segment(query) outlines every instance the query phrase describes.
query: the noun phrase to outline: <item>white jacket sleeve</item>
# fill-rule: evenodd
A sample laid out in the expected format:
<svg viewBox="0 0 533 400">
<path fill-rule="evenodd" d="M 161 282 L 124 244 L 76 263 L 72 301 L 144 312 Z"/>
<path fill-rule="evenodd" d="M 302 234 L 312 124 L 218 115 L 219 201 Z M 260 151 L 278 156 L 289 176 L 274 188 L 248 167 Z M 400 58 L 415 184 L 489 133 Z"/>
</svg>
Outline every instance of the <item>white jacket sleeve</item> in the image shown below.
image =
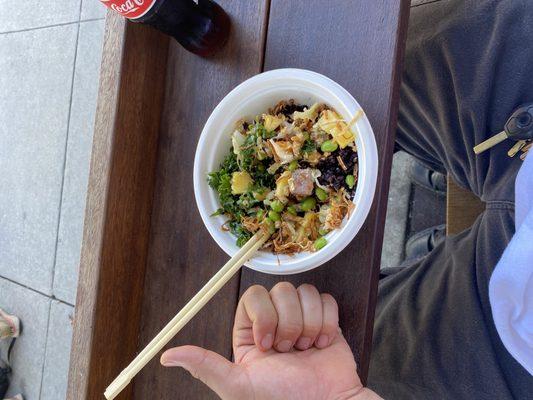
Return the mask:
<svg viewBox="0 0 533 400">
<path fill-rule="evenodd" d="M 531 150 L 520 170 L 516 180 L 515 199 L 515 222 L 516 232 L 508 246 L 504 252 L 491 277 L 489 285 L 489 295 L 494 321 L 501 340 L 509 352 L 529 373 L 533 375 L 533 155 Z"/>
</svg>

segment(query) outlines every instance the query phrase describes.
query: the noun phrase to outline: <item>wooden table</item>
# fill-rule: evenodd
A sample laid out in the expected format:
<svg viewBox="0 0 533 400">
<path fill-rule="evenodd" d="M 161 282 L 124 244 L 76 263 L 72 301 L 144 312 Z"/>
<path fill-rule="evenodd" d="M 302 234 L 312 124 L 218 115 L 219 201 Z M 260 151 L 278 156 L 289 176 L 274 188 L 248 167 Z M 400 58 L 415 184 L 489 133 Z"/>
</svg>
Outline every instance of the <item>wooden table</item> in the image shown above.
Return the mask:
<svg viewBox="0 0 533 400">
<path fill-rule="evenodd" d="M 364 108 L 376 134 L 380 163 L 376 196 L 366 224 L 352 243 L 332 261 L 314 271 L 290 277 L 267 276 L 246 269 L 229 283 L 173 341 L 173 345 L 189 343 L 204 346 L 231 358 L 231 329 L 238 295 L 254 282 L 270 286 L 285 278 L 294 283 L 310 282 L 335 296 L 340 304 L 341 325 L 356 357 L 363 379 L 368 370 L 374 312 L 398 103 L 398 91 L 410 0 L 251 0 L 243 1 L 219 0 L 233 19 L 232 35 L 224 49 L 213 58 L 203 59 L 186 52 L 174 41 L 147 27 L 130 23 L 111 12 L 107 18 L 99 97 L 95 127 L 69 381 L 68 399 L 101 399 L 105 387 L 228 258 L 211 239 L 196 210 L 192 184 L 192 165 L 197 139 L 208 116 L 217 103 L 236 85 L 261 71 L 283 67 L 307 68 L 329 76 L 349 90 Z M 154 359 L 120 397 L 124 399 L 206 399 L 215 397 L 208 389 L 180 370 L 164 370 Z"/>
</svg>

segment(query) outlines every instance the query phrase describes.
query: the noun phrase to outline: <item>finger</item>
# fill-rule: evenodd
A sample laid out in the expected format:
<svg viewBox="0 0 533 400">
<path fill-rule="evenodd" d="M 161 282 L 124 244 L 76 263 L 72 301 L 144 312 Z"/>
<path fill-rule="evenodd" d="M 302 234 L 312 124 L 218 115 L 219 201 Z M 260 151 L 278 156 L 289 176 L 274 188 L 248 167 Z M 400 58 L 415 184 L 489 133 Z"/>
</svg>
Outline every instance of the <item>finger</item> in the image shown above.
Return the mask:
<svg viewBox="0 0 533 400">
<path fill-rule="evenodd" d="M 303 329 L 300 337 L 297 341 L 295 347 L 301 350 L 306 350 L 312 346 L 322 327 L 322 302 L 319 291 L 313 285 L 303 284 L 297 290 L 302 311 L 303 325 Z"/>
<path fill-rule="evenodd" d="M 343 333 L 343 332 L 340 327 L 338 327 L 334 337 L 331 341 L 330 339 L 330 346 L 331 346 L 337 343 L 343 343 L 347 345 L 348 345 Z"/>
<path fill-rule="evenodd" d="M 278 321 L 274 345 L 275 349 L 280 352 L 287 352 L 291 350 L 302 331 L 303 327 L 303 321 L 300 303 L 297 292 L 293 285 L 287 282 L 282 282 L 275 285 L 270 291 L 270 295 L 278 316 Z"/>
<path fill-rule="evenodd" d="M 237 308 L 233 332 L 233 336 L 234 352 L 237 353 L 236 349 L 241 346 L 251 345 L 255 344 L 260 350 L 265 351 L 270 349 L 273 345 L 277 325 L 278 317 L 270 296 L 268 291 L 263 287 L 259 285 L 254 285 L 247 289 L 241 298 Z"/>
<path fill-rule="evenodd" d="M 320 332 L 318 338 L 315 343 L 316 347 L 321 348 L 327 347 L 333 340 L 338 333 L 338 324 L 339 320 L 338 311 L 338 307 L 337 303 L 333 297 L 329 294 L 321 293 L 322 307 L 323 316 L 322 319 L 322 327 Z"/>
<path fill-rule="evenodd" d="M 202 348 L 194 346 L 183 346 L 170 349 L 164 352 L 160 361 L 163 366 L 168 367 L 181 367 L 185 369 L 194 377 L 201 380 L 222 398 L 231 398 L 232 393 L 236 393 L 239 389 L 238 384 L 239 367 L 218 354 Z"/>
</svg>

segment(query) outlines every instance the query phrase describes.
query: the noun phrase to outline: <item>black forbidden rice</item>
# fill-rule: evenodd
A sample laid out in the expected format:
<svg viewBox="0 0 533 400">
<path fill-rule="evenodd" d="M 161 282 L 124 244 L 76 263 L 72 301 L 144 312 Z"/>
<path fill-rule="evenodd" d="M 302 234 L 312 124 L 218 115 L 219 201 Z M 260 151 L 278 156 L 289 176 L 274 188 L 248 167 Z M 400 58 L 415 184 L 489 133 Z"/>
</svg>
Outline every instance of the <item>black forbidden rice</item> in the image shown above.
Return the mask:
<svg viewBox="0 0 533 400">
<path fill-rule="evenodd" d="M 358 160 L 357 154 L 352 148 L 348 147 L 343 149 L 338 149 L 329 155 L 327 158 L 320 161 L 317 166 L 321 173 L 321 175 L 318 179 L 321 185 L 333 187 L 337 191 L 343 186 L 352 200 L 355 194 L 356 184 L 351 190 L 346 183 L 346 176 L 354 173 L 354 167 Z M 346 172 L 341 166 L 337 158 L 339 155 L 346 167 Z M 358 177 L 355 175 L 356 183 Z"/>
<path fill-rule="evenodd" d="M 295 111 L 301 112 L 305 110 L 308 106 L 304 104 L 295 104 L 292 100 L 288 102 L 285 102 L 281 105 L 279 106 L 275 109 L 276 113 L 280 113 L 287 117 L 288 120 L 292 122 L 292 116 Z"/>
</svg>

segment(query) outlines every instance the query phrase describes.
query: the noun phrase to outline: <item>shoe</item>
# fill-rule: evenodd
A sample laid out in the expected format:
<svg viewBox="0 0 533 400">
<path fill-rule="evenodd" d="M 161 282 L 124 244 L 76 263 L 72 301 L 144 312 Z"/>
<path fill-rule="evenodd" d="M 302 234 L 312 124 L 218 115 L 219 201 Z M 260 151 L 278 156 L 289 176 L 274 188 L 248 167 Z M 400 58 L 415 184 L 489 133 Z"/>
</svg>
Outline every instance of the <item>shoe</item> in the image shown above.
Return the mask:
<svg viewBox="0 0 533 400">
<path fill-rule="evenodd" d="M 406 243 L 405 250 L 406 260 L 419 258 L 426 255 L 445 239 L 446 225 L 443 224 L 425 229 L 425 230 L 418 232 L 411 236 Z"/>
<path fill-rule="evenodd" d="M 411 176 L 413 183 L 425 188 L 436 193 L 440 195 L 446 195 L 447 187 L 447 179 L 445 175 L 439 172 L 431 170 L 419 162 L 415 162 L 411 170 Z"/>
<path fill-rule="evenodd" d="M 5 400 L 24 400 L 23 396 L 20 394 L 18 394 L 13 397 L 4 399 Z"/>
<path fill-rule="evenodd" d="M 11 371 L 11 370 L 8 366 L 4 366 L 4 362 L 0 362 L 0 398 L 4 398 L 5 394 L 6 394 L 9 387 L 9 375 Z"/>
<path fill-rule="evenodd" d="M 19 318 L 4 311 L 5 310 L 0 309 L 0 339 L 10 339 L 10 343 L 7 348 L 7 356 L 6 360 L 0 359 L 0 399 L 3 399 L 9 387 L 9 376 L 11 372 L 10 363 L 10 358 L 16 338 L 21 334 L 22 325 Z M 19 394 L 11 398 L 3 400 L 23 400 L 23 396 Z"/>
<path fill-rule="evenodd" d="M 19 336 L 21 332 L 21 323 L 19 318 L 13 315 L 11 315 L 0 309 L 0 339 L 15 338 Z"/>
</svg>

